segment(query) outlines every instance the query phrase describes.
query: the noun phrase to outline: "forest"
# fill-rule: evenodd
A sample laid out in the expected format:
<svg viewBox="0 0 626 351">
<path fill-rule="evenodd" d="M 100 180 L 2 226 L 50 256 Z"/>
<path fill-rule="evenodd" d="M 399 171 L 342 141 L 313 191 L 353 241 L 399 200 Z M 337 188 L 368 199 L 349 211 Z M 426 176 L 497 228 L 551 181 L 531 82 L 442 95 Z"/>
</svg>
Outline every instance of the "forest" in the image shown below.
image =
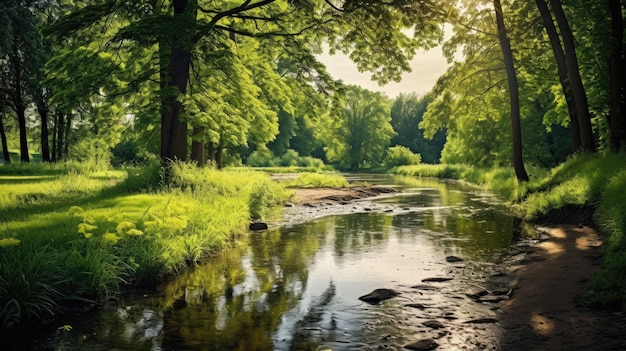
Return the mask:
<svg viewBox="0 0 626 351">
<path fill-rule="evenodd" d="M 25 250 L 1 258 L 15 263 L 33 247 L 46 247 L 31 260 L 53 259 L 42 237 L 28 246 L 18 229 L 8 229 L 16 218 L 26 219 L 19 206 L 35 203 L 38 211 L 51 211 L 62 202 L 70 216 L 57 227 L 59 212 L 41 220 L 60 232 L 76 227 L 86 240 L 102 228 L 102 243 L 114 244 L 126 235 L 130 244 L 119 253 L 103 252 L 99 243 L 66 241 L 75 250 L 73 270 L 112 268 L 89 283 L 79 278 L 55 277 L 31 312 L 17 313 L 11 299 L 0 299 L 0 327 L 10 327 L 52 311 L 65 290 L 78 288 L 88 297 L 117 287 L 125 282 L 172 273 L 216 250 L 227 234 L 242 231 L 241 222 L 268 217 L 265 211 L 288 196 L 267 178 L 252 175 L 247 167 L 298 167 L 311 170 L 371 171 L 458 178 L 485 184 L 466 170 L 508 170 L 505 200 L 518 203 L 555 188 L 569 179 L 605 171 L 601 178 L 593 178 L 592 189 L 574 205 L 599 204 L 608 188 L 624 194 L 626 137 L 626 75 L 624 29 L 625 1 L 616 0 L 397 0 L 375 1 L 339 0 L 84 0 L 2 0 L 0 7 L 0 133 L 3 154 L 0 174 L 40 177 L 53 194 L 3 192 L 3 230 L 0 234 L 0 249 Z M 408 92 L 394 98 L 334 79 L 318 57 L 325 52 L 347 54 L 360 70 L 381 84 L 399 80 L 418 52 L 441 46 L 450 68 L 424 96 Z M 613 274 L 626 265 L 619 253 L 624 251 L 625 207 L 613 199 L 600 218 L 606 234 L 614 233 Z M 178 207 L 145 219 L 146 192 L 165 186 L 196 191 L 179 200 Z M 131 206 L 122 217 L 112 213 L 83 214 L 89 198 L 112 201 L 111 206 Z M 598 304 L 624 304 L 622 281 L 603 287 L 610 291 Z M 232 215 L 221 219 L 219 228 L 206 220 L 203 207 L 216 205 Z M 562 204 L 546 205 L 550 200 L 534 198 L 537 202 L 527 216 L 537 218 Z M 122 202 L 97 195 L 108 183 L 116 183 L 115 195 L 132 194 Z M 10 273 L 0 274 L 0 298 L 10 284 Z M 205 234 L 183 239 L 175 235 L 191 228 Z M 149 233 L 160 238 L 158 243 L 144 244 Z M 239 201 L 245 202 L 246 213 L 234 213 Z M 161 193 L 158 203 L 168 207 L 168 196 Z M 97 172 L 100 183 L 86 176 Z M 70 200 L 60 193 L 75 191 Z M 99 252 L 90 260 L 84 252 Z M 240 184 L 256 184 L 254 190 Z M 26 165 L 37 164 L 39 172 Z"/>
<path fill-rule="evenodd" d="M 620 150 L 625 140 L 623 109 L 623 4 L 619 1 L 541 1 L 529 2 L 469 1 L 429 2 L 395 1 L 367 4 L 356 2 L 309 1 L 295 2 L 267 1 L 221 2 L 217 5 L 193 1 L 93 1 L 78 6 L 62 1 L 8 1 L 2 2 L 1 129 L 4 162 L 56 162 L 64 160 L 120 165 L 156 156 L 163 160 L 190 160 L 200 164 L 231 165 L 310 164 L 318 159 L 348 170 L 382 165 L 389 147 L 404 146 L 427 163 L 462 163 L 485 166 L 514 164 L 519 179 L 526 179 L 524 164 L 552 167 L 576 151 Z M 361 71 L 372 72 L 372 78 L 383 84 L 398 79 L 417 50 L 425 50 L 440 44 L 451 66 L 427 95 L 405 94 L 393 99 L 333 80 L 316 57 L 325 50 L 348 54 Z"/>
</svg>

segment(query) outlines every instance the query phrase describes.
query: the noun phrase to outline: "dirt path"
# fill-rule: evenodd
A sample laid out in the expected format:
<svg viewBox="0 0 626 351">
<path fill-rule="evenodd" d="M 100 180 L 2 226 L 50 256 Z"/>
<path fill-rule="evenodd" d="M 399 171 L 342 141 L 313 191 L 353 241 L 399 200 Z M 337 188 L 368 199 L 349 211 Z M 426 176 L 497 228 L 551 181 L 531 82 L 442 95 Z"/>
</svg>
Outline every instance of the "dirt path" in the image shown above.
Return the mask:
<svg viewBox="0 0 626 351">
<path fill-rule="evenodd" d="M 557 226 L 543 229 L 548 235 L 529 252 L 527 262 L 514 274 L 519 283 L 511 298 L 502 305 L 500 321 L 504 331 L 501 341 L 501 350 L 626 350 L 626 320 L 622 313 L 611 313 L 592 310 L 579 306 L 577 302 L 586 289 L 585 283 L 592 274 L 599 271 L 602 263 L 601 242 L 596 232 L 591 227 L 575 226 Z"/>
</svg>

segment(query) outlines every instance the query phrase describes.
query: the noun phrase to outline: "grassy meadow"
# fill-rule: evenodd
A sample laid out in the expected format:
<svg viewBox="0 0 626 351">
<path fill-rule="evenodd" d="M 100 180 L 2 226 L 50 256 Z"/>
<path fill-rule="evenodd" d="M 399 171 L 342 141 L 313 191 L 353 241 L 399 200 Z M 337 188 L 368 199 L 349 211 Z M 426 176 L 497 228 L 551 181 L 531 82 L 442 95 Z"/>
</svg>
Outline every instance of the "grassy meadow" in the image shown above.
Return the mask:
<svg viewBox="0 0 626 351">
<path fill-rule="evenodd" d="M 117 292 L 123 286 L 154 283 L 197 263 L 218 250 L 239 235 L 247 233 L 250 221 L 271 218 L 291 194 L 286 188 L 270 179 L 266 173 L 247 170 L 218 171 L 213 169 L 200 169 L 192 165 L 175 164 L 171 184 L 162 184 L 163 175 L 158 165 L 121 171 L 106 171 L 94 172 L 47 165 L 2 166 L 0 177 L 0 329 L 44 320 L 53 314 L 58 306 L 73 301 L 97 300 Z"/>
<path fill-rule="evenodd" d="M 582 302 L 590 306 L 626 309 L 626 217 L 626 154 L 622 153 L 592 154 L 578 155 L 551 170 L 532 168 L 527 168 L 531 181 L 523 183 L 517 182 L 512 168 L 501 168 L 481 169 L 464 165 L 422 165 L 402 166 L 392 169 L 391 172 L 404 175 L 458 179 L 479 185 L 509 203 L 518 216 L 527 220 L 538 222 L 555 220 L 568 221 L 572 224 L 580 224 L 581 214 L 592 213 L 594 224 L 605 242 L 603 271 L 591 279 L 587 294 L 582 298 Z"/>
</svg>

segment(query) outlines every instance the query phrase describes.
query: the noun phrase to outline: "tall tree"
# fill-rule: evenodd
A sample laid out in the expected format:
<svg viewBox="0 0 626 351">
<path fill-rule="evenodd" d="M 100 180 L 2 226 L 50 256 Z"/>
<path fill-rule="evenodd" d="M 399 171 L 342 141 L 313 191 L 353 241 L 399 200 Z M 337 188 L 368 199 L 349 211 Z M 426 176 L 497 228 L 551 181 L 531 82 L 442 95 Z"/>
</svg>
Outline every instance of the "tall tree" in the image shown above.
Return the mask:
<svg viewBox="0 0 626 351">
<path fill-rule="evenodd" d="M 596 149 L 587 97 L 580 73 L 580 69 L 573 34 L 560 0 L 550 0 L 552 10 L 561 34 L 566 60 L 568 76 L 572 93 L 575 103 L 579 124 L 581 146 L 584 151 L 594 152 Z"/>
<path fill-rule="evenodd" d="M 510 42 L 504 22 L 504 17 L 500 0 L 493 0 L 494 10 L 495 10 L 498 35 L 499 41 L 503 55 L 507 74 L 510 100 L 511 114 L 512 141 L 513 147 L 513 163 L 517 179 L 520 181 L 529 181 L 528 175 L 525 169 L 522 152 L 522 143 L 520 113 L 519 89 Z"/>
<path fill-rule="evenodd" d="M 336 108 L 334 120 L 328 132 L 331 136 L 327 143 L 327 153 L 330 160 L 340 163 L 344 167 L 348 167 L 352 170 L 356 170 L 365 165 L 375 166 L 381 164 L 385 152 L 390 142 L 391 137 L 395 135 L 391 125 L 390 108 L 391 102 L 379 93 L 374 93 L 355 86 L 348 86 L 345 99 L 341 100 Z"/>
<path fill-rule="evenodd" d="M 158 94 L 161 99 L 161 143 L 160 152 L 162 159 L 187 159 L 188 117 L 184 112 L 185 94 L 195 94 L 198 90 L 190 90 L 188 85 L 193 82 L 189 75 L 200 71 L 213 57 L 199 57 L 196 53 L 207 52 L 216 38 L 231 33 L 257 39 L 298 37 L 310 45 L 291 46 L 293 42 L 277 40 L 277 47 L 287 51 L 304 48 L 309 54 L 319 52 L 321 40 L 327 40 L 331 50 L 349 53 L 360 69 L 372 71 L 374 77 L 380 81 L 399 79 L 401 72 L 409 69 L 409 61 L 418 47 L 432 47 L 442 36 L 440 13 L 434 3 L 404 0 L 366 3 L 347 1 L 341 7 L 330 1 L 312 0 L 289 2 L 278 0 L 251 0 L 218 2 L 173 0 L 171 9 L 168 1 L 147 3 L 140 5 L 110 0 L 72 11 L 51 27 L 51 31 L 60 35 L 75 32 L 85 33 L 91 27 L 102 27 L 102 31 L 94 31 L 86 37 L 95 41 L 90 46 L 118 52 L 132 47 L 131 42 L 152 52 L 159 60 L 158 78 L 144 70 L 138 71 L 126 88 L 138 89 L 142 84 L 157 80 L 160 85 Z M 118 62 L 118 67 L 127 66 L 127 62 Z M 160 5 L 164 11 L 154 11 Z M 413 29 L 414 33 L 408 33 L 405 29 Z M 255 83 L 260 84 L 266 80 L 260 79 Z"/>
<path fill-rule="evenodd" d="M 626 146 L 626 76 L 626 69 L 623 68 L 626 63 L 624 48 L 624 23 L 622 10 L 624 6 L 623 1 L 619 0 L 607 0 L 611 19 L 611 29 L 610 33 L 611 49 L 609 61 L 610 83 L 610 141 L 611 149 L 617 151 Z"/>
<path fill-rule="evenodd" d="M 39 32 L 36 27 L 36 19 L 30 9 L 24 4 L 16 0 L 8 0 L 0 3 L 0 41 L 0 56 L 7 64 L 9 74 L 7 84 L 11 109 L 15 112 L 18 121 L 20 142 L 20 160 L 25 163 L 30 161 L 27 130 L 26 111 L 28 100 L 28 79 L 35 75 L 40 66 L 37 59 L 40 48 Z"/>
<path fill-rule="evenodd" d="M 430 163 L 438 163 L 440 159 L 442 150 L 445 143 L 445 130 L 440 130 L 428 139 L 424 137 L 424 131 L 418 127 L 421 122 L 429 104 L 434 98 L 429 94 L 420 98 L 414 94 L 407 95 L 402 94 L 395 99 L 391 109 L 391 123 L 397 135 L 392 138 L 391 145 L 400 145 L 408 147 L 414 153 L 420 153 L 423 162 Z"/>
<path fill-rule="evenodd" d="M 575 101 L 571 90 L 565 54 L 551 14 L 545 0 L 536 0 L 536 4 L 539 11 L 550 42 L 551 47 L 556 60 L 557 68 L 559 79 L 568 108 L 571 137 L 571 143 L 573 153 L 581 149 L 581 137 Z"/>
</svg>

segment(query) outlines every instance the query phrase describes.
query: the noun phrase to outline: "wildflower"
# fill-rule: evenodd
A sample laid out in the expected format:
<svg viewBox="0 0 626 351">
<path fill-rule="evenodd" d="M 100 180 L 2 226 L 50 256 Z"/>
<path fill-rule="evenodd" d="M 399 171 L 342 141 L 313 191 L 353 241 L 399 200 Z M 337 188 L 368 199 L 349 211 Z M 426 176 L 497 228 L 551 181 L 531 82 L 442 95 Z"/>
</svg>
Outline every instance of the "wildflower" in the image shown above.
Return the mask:
<svg viewBox="0 0 626 351">
<path fill-rule="evenodd" d="M 115 244 L 122 238 L 112 233 L 110 233 L 108 232 L 103 235 L 104 240 L 113 244 Z"/>
<path fill-rule="evenodd" d="M 118 224 L 116 228 L 117 233 L 121 235 L 127 233 L 129 230 L 134 229 L 135 229 L 135 224 L 131 222 L 127 221 L 123 221 Z"/>
<path fill-rule="evenodd" d="M 144 234 L 141 230 L 135 229 L 134 228 L 127 231 L 126 234 L 132 236 L 140 236 Z"/>
<path fill-rule="evenodd" d="M 85 234 L 90 233 L 92 230 L 97 229 L 97 226 L 92 225 L 87 223 L 82 223 L 78 224 L 78 233 Z"/>
<path fill-rule="evenodd" d="M 20 243 L 20 240 L 13 238 L 7 238 L 3 239 L 0 239 L 0 247 L 16 246 L 17 245 Z"/>
</svg>

